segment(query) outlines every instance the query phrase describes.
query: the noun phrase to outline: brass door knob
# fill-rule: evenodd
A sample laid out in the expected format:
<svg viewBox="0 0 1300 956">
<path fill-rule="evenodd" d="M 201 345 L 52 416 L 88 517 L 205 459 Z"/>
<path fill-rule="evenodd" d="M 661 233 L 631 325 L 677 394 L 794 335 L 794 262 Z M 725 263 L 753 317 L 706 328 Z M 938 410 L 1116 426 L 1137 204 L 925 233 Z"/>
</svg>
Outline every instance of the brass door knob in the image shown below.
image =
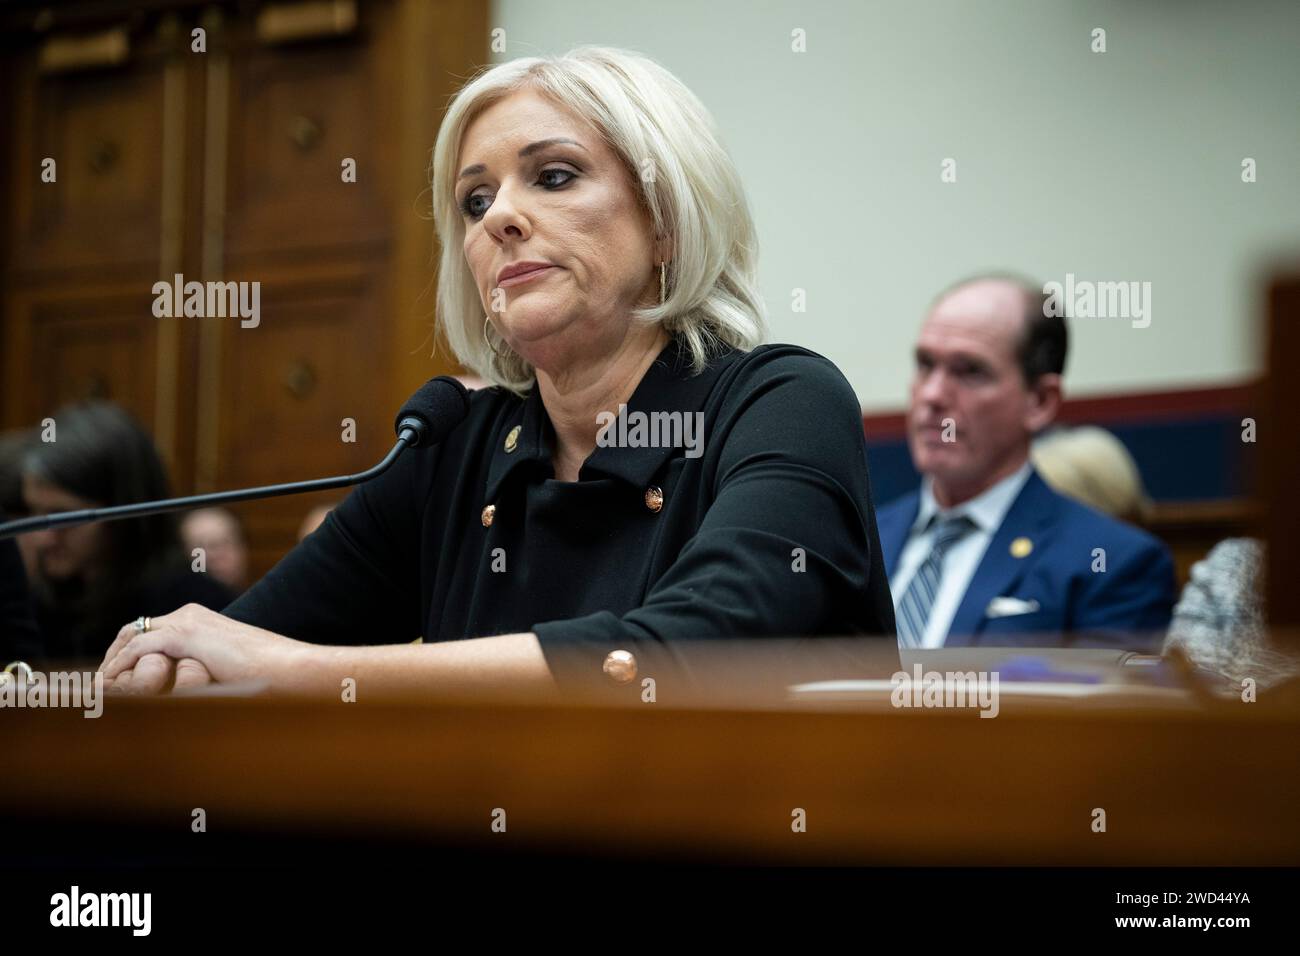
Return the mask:
<svg viewBox="0 0 1300 956">
<path fill-rule="evenodd" d="M 91 170 L 97 174 L 103 174 L 115 165 L 120 153 L 118 145 L 111 140 L 103 139 L 98 141 L 91 147 L 88 159 Z"/>
<path fill-rule="evenodd" d="M 304 115 L 298 115 L 290 121 L 288 132 L 290 138 L 300 150 L 306 151 L 314 147 L 322 138 L 323 130 L 319 123 Z"/>
<path fill-rule="evenodd" d="M 285 376 L 284 383 L 291 395 L 300 400 L 305 399 L 314 389 L 317 382 L 317 376 L 312 366 L 304 360 L 298 360 L 291 365 Z"/>
</svg>

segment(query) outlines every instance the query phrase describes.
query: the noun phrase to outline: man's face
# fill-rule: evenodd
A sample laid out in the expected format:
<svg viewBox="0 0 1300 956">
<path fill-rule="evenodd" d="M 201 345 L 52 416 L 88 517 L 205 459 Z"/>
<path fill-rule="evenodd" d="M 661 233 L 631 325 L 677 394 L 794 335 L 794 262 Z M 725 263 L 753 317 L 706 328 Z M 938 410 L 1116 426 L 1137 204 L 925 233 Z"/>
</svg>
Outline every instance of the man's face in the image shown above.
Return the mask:
<svg viewBox="0 0 1300 956">
<path fill-rule="evenodd" d="M 237 591 L 245 586 L 247 574 L 247 551 L 235 520 L 220 508 L 199 509 L 187 515 L 182 524 L 181 534 L 186 550 L 192 552 L 196 548 L 202 548 L 205 554 L 206 572 Z"/>
<path fill-rule="evenodd" d="M 916 469 L 945 487 L 976 493 L 1019 466 L 1041 414 L 1039 398 L 1027 387 L 1015 356 L 1024 324 L 1025 294 L 1012 284 L 984 279 L 953 291 L 936 305 L 922 326 L 915 352 L 916 369 L 911 387 L 908 426 L 909 445 Z"/>
<path fill-rule="evenodd" d="M 64 580 L 93 573 L 101 559 L 107 541 L 105 529 L 101 523 L 88 523 L 69 527 L 39 531 L 19 536 L 25 562 L 31 571 L 49 581 Z M 23 497 L 31 515 L 39 516 L 103 506 L 98 502 L 89 501 L 29 474 L 23 477 Z"/>
</svg>

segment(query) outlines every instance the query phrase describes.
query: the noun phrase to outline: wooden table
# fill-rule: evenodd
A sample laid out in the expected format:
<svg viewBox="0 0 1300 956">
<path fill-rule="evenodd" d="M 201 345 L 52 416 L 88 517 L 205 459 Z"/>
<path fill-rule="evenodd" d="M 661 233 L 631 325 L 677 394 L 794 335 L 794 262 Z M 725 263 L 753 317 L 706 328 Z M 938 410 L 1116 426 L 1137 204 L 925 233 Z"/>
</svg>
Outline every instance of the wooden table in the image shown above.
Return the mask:
<svg viewBox="0 0 1300 956">
<path fill-rule="evenodd" d="M 997 719 L 980 719 L 973 711 L 901 710 L 851 702 L 795 703 L 771 699 L 717 706 L 555 704 L 513 697 L 333 702 L 258 698 L 110 699 L 99 720 L 72 710 L 0 711 L 7 769 L 0 810 L 8 819 L 105 820 L 145 826 L 164 844 L 185 845 L 195 807 L 205 810 L 208 832 L 236 829 L 281 834 L 387 835 L 438 844 L 478 847 L 511 846 L 630 859 L 665 857 L 724 862 L 907 864 L 1300 864 L 1300 706 L 1276 702 L 1211 704 L 1187 698 L 1176 706 L 1147 706 L 1139 696 L 1091 704 L 1004 699 Z M 807 832 L 792 832 L 792 819 L 802 809 Z M 505 833 L 491 829 L 496 810 L 505 813 Z M 1096 809 L 1105 811 L 1105 832 L 1093 832 Z"/>
</svg>

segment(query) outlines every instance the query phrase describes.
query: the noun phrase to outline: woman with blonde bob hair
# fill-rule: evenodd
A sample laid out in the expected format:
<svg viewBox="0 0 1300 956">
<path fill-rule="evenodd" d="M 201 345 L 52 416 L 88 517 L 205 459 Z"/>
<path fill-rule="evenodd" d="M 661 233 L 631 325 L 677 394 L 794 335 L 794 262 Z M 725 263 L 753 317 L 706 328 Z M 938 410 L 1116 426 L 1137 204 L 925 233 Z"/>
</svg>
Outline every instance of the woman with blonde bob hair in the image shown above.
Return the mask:
<svg viewBox="0 0 1300 956">
<path fill-rule="evenodd" d="M 636 53 L 588 46 L 558 57 L 514 60 L 486 70 L 466 84 L 448 107 L 433 153 L 433 210 L 441 247 L 438 298 L 440 325 L 458 359 L 493 385 L 470 393 L 466 418 L 439 445 L 407 451 L 386 473 L 354 490 L 313 533 L 221 615 L 194 607 L 122 628 L 101 667 L 116 690 L 147 693 L 212 681 L 257 680 L 274 691 L 335 694 L 346 677 L 372 689 L 471 688 L 504 684 L 637 695 L 644 673 L 663 680 L 688 674 L 687 645 L 721 639 L 894 634 L 892 605 L 880 555 L 859 407 L 851 387 L 831 362 L 800 347 L 760 344 L 765 323 L 755 281 L 756 239 L 744 192 L 712 119 L 698 99 L 664 68 Z"/>
<path fill-rule="evenodd" d="M 455 195 L 456 156 L 467 127 L 480 113 L 526 84 L 557 103 L 562 103 L 596 129 L 626 167 L 631 187 L 647 214 L 654 236 L 671 236 L 671 257 L 663 266 L 666 296 L 635 313 L 633 318 L 681 336 L 696 370 L 703 370 L 712 348 L 720 342 L 745 351 L 757 345 L 764 336 L 763 306 L 756 289 L 757 239 L 738 174 L 719 141 L 713 120 L 693 93 L 659 65 L 643 57 L 610 49 L 584 48 L 554 60 L 527 58 L 504 63 L 471 81 L 453 101 L 440 130 L 434 152 L 433 207 L 441 248 L 438 302 L 443 329 L 458 359 L 488 380 L 517 391 L 532 385 L 533 371 L 527 359 L 508 348 L 493 350 L 484 335 L 485 307 L 462 248 L 467 227 Z"/>
</svg>

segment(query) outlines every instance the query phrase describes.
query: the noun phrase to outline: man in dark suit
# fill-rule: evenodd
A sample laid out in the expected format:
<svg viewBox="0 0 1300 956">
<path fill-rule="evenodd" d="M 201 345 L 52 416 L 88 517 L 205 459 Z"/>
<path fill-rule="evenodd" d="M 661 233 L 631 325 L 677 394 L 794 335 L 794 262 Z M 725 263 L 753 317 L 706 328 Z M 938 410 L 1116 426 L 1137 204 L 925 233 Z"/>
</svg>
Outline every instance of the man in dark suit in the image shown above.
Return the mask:
<svg viewBox="0 0 1300 956">
<path fill-rule="evenodd" d="M 1152 536 L 1054 492 L 1028 463 L 1031 439 L 1058 415 L 1068 339 L 1065 320 L 1044 307 L 1045 295 L 1016 280 L 992 276 L 968 280 L 942 294 L 931 309 L 918 337 L 908 419 L 908 439 L 913 461 L 923 476 L 922 488 L 878 510 L 878 529 L 895 602 L 901 648 L 972 646 L 1091 646 L 1154 649 L 1168 624 L 1174 598 L 1173 566 L 1167 550 Z"/>
</svg>

